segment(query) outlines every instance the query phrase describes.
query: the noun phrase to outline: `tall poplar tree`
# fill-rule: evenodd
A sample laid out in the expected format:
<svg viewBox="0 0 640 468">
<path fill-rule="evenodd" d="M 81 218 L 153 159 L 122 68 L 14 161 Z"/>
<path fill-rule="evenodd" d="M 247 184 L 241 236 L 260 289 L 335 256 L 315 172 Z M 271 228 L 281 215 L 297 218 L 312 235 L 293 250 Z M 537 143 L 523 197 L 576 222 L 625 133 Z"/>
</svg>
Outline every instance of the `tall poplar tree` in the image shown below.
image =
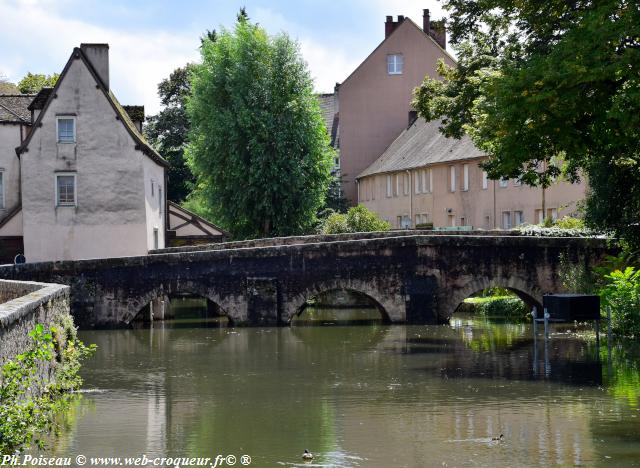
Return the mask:
<svg viewBox="0 0 640 468">
<path fill-rule="evenodd" d="M 316 224 L 316 212 L 323 203 L 330 179 L 332 152 L 308 69 L 300 54 L 298 45 L 285 34 L 270 37 L 263 28 L 251 22 L 242 10 L 234 29 L 218 32 L 213 40 L 204 36 L 201 49 L 202 63 L 194 66 L 191 78 L 192 93 L 187 108 L 191 124 L 190 140 L 187 150 L 188 163 L 197 179 L 197 188 L 192 197 L 197 197 L 197 205 L 238 238 L 290 235 L 308 232 Z"/>
</svg>

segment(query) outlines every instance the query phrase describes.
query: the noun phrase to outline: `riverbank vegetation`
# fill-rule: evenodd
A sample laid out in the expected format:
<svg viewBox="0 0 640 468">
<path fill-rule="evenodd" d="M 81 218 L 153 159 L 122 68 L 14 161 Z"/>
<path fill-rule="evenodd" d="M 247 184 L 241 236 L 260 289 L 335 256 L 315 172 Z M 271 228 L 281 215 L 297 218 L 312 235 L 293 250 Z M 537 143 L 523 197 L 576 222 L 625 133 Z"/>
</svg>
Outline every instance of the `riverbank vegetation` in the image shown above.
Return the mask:
<svg viewBox="0 0 640 468">
<path fill-rule="evenodd" d="M 93 353 L 95 346 L 86 346 L 79 340 L 71 316 L 67 315 L 62 317 L 55 325 L 48 329 L 40 323 L 28 334 L 32 341 L 29 349 L 3 365 L 0 375 L 0 455 L 12 454 L 35 445 L 42 448 L 49 434 L 56 431 L 55 415 L 69 406 L 72 391 L 76 390 L 83 384 L 79 372 L 82 361 Z"/>
</svg>

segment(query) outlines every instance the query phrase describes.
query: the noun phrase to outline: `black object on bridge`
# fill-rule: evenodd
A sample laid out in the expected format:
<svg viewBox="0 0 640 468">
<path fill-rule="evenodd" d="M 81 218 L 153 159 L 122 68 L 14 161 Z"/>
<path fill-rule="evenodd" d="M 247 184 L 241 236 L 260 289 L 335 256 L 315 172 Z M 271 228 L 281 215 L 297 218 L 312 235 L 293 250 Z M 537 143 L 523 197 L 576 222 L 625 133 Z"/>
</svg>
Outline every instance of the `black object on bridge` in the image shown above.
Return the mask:
<svg viewBox="0 0 640 468">
<path fill-rule="evenodd" d="M 553 294 L 543 296 L 543 306 L 548 313 L 550 321 L 563 322 L 600 320 L 600 297 L 597 295 L 575 294 Z"/>
</svg>

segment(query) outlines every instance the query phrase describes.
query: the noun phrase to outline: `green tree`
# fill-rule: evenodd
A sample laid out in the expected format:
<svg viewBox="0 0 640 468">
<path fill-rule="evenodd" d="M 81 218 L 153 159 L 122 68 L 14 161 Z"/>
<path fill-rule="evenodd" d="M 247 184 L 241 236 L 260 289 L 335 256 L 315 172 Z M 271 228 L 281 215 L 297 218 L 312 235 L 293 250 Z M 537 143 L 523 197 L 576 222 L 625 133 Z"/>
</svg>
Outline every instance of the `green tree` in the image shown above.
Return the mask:
<svg viewBox="0 0 640 468">
<path fill-rule="evenodd" d="M 346 214 L 340 213 L 334 213 L 327 217 L 321 228 L 321 233 L 326 234 L 369 232 L 388 231 L 391 226 L 388 222 L 382 219 L 375 213 L 369 210 L 362 205 L 349 208 Z"/>
<path fill-rule="evenodd" d="M 443 118 L 442 131 L 458 138 L 462 132 L 468 132 L 475 143 L 491 157 L 484 166 L 491 178 L 520 177 L 526 184 L 547 186 L 561 174 L 576 182 L 582 174 L 588 177 L 590 187 L 586 205 L 586 222 L 593 227 L 612 231 L 640 247 L 640 58 L 640 7 L 637 2 L 625 0 L 550 0 L 543 2 L 531 0 L 445 0 L 445 6 L 451 13 L 451 42 L 458 52 L 460 61 L 455 71 L 441 64 L 442 84 L 427 78 L 416 92 L 414 103 L 420 114 L 429 119 Z"/>
<path fill-rule="evenodd" d="M 177 203 L 182 203 L 194 187 L 195 178 L 186 163 L 184 154 L 186 147 L 190 126 L 186 109 L 186 101 L 191 91 L 189 74 L 194 65 L 189 64 L 173 71 L 167 79 L 162 80 L 158 86 L 158 94 L 164 107 L 157 115 L 148 117 L 145 129 L 145 135 L 158 151 L 170 164 L 168 171 L 168 199 Z"/>
<path fill-rule="evenodd" d="M 192 127 L 187 153 L 189 165 L 197 178 L 196 203 L 238 238 L 295 234 L 307 232 L 315 225 L 317 211 L 323 204 L 330 177 L 332 152 L 307 67 L 300 54 L 298 45 L 284 33 L 270 38 L 262 28 L 248 20 L 245 14 L 240 14 L 234 30 L 222 30 L 213 42 L 205 36 L 201 46 L 202 64 L 194 66 L 192 77 L 192 94 L 187 107 Z"/>
<path fill-rule="evenodd" d="M 20 93 L 16 85 L 8 81 L 7 77 L 3 74 L 0 71 L 0 94 L 16 94 Z"/>
<path fill-rule="evenodd" d="M 54 87 L 60 75 L 56 72 L 51 75 L 39 74 L 33 74 L 29 71 L 18 83 L 18 88 L 21 93 L 26 94 L 36 94 L 44 87 Z"/>
</svg>

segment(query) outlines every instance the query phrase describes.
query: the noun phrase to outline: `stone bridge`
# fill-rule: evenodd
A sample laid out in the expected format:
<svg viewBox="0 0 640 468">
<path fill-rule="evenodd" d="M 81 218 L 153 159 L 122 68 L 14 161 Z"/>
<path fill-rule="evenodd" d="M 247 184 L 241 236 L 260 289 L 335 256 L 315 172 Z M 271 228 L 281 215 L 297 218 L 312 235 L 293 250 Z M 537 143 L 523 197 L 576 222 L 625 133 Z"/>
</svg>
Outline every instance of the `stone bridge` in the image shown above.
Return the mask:
<svg viewBox="0 0 640 468">
<path fill-rule="evenodd" d="M 263 240 L 162 250 L 147 256 L 75 261 L 52 262 L 0 267 L 0 278 L 62 283 L 71 286 L 72 311 L 77 323 L 84 328 L 125 326 L 131 322 L 147 304 L 159 298 L 176 294 L 192 294 L 206 298 L 218 305 L 234 324 L 262 326 L 285 325 L 304 308 L 307 300 L 322 292 L 344 289 L 363 293 L 374 301 L 388 322 L 421 324 L 445 322 L 465 298 L 485 288 L 498 286 L 509 288 L 531 305 L 539 305 L 544 294 L 562 291 L 559 270 L 561 253 L 571 264 L 588 266 L 608 252 L 604 239 L 474 235 L 436 235 L 415 232 L 303 237 Z"/>
</svg>

